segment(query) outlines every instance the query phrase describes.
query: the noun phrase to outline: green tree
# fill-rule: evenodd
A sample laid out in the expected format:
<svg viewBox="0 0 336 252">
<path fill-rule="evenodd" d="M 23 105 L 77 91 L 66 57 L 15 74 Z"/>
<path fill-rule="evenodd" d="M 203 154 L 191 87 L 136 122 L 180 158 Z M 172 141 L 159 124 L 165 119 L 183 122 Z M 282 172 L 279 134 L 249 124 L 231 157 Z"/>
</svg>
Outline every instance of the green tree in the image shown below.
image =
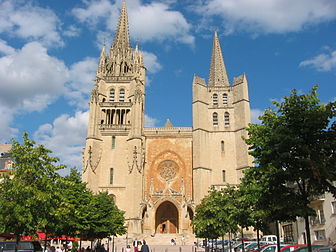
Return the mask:
<svg viewBox="0 0 336 252">
<path fill-rule="evenodd" d="M 310 200 L 314 197 L 318 196 L 325 192 L 332 192 L 336 197 L 336 189 L 332 182 L 336 180 L 336 163 L 335 152 L 336 136 L 335 111 L 336 106 L 335 102 L 330 102 L 326 104 L 320 104 L 317 94 L 317 86 L 316 86 L 307 94 L 299 95 L 296 90 L 292 91 L 291 95 L 287 97 L 281 102 L 274 102 L 276 110 L 269 109 L 260 117 L 261 121 L 261 125 L 250 125 L 248 132 L 249 138 L 245 141 L 250 145 L 251 153 L 255 160 L 256 168 L 261 171 L 261 175 L 266 177 L 265 182 L 270 188 L 268 192 L 271 193 L 270 198 L 279 198 L 281 192 L 286 191 L 288 198 L 283 204 L 289 205 L 295 211 L 296 216 L 301 216 L 305 218 L 307 241 L 311 252 L 311 246 L 309 222 L 309 216 L 315 213 L 309 206 Z M 280 204 L 275 204 L 276 208 Z"/>
<path fill-rule="evenodd" d="M 96 238 L 101 239 L 110 236 L 121 235 L 126 233 L 126 229 L 124 216 L 124 212 L 118 209 L 113 200 L 106 192 L 100 192 L 97 194 L 93 195 L 93 199 L 90 205 L 94 212 L 89 215 L 88 221 L 91 228 L 87 234 L 89 238 Z"/>
<path fill-rule="evenodd" d="M 81 181 L 81 177 L 79 172 L 74 168 L 72 168 L 69 175 L 65 176 L 62 180 L 60 184 L 60 188 L 62 192 L 64 210 L 62 212 L 61 219 L 58 226 L 58 235 L 65 235 L 75 237 L 85 237 L 91 228 L 89 218 L 90 220 L 90 215 L 94 214 L 95 209 L 92 208 L 90 204 L 93 200 L 93 194 L 86 186 L 86 184 Z"/>
<path fill-rule="evenodd" d="M 10 153 L 14 160 L 14 172 L 10 175 L 4 175 L 0 184 L 0 203 L 1 207 L 0 216 L 0 233 L 11 233 L 15 234 L 18 243 L 21 235 L 36 235 L 36 231 L 40 230 L 53 232 L 57 223 L 53 223 L 59 213 L 57 210 L 59 201 L 59 195 L 57 187 L 59 176 L 56 171 L 65 167 L 58 164 L 59 159 L 48 155 L 52 152 L 41 145 L 36 146 L 35 142 L 29 139 L 28 134 L 24 132 L 23 137 L 23 145 L 13 139 L 13 144 Z"/>
<path fill-rule="evenodd" d="M 209 195 L 202 199 L 201 203 L 196 208 L 196 213 L 192 223 L 196 236 L 211 239 L 215 239 L 219 237 L 223 237 L 227 232 L 235 233 L 238 229 L 237 223 L 234 217 L 233 213 L 235 210 L 235 206 L 233 203 L 233 193 L 234 189 L 230 187 L 222 190 L 217 190 L 213 189 L 209 191 Z"/>
</svg>

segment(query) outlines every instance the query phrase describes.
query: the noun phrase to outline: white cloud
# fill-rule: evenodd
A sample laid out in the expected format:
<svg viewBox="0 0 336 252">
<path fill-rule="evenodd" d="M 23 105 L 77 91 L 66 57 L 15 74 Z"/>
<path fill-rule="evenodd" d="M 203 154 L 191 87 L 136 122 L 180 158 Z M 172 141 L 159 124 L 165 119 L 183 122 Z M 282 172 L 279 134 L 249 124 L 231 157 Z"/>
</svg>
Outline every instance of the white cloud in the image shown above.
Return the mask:
<svg viewBox="0 0 336 252">
<path fill-rule="evenodd" d="M 69 80 L 68 91 L 64 94 L 69 100 L 70 104 L 75 105 L 78 107 L 85 108 L 87 107 L 88 100 L 88 96 L 94 85 L 95 71 L 96 73 L 97 65 L 98 63 L 96 59 L 92 58 L 86 58 L 83 60 L 75 63 L 70 67 L 69 72 Z"/>
<path fill-rule="evenodd" d="M 39 42 L 31 42 L 22 47 L 22 49 L 14 51 L 12 50 L 6 51 L 12 53 L 0 58 L 0 86 L 1 84 L 0 101 L 3 106 L 19 108 L 24 111 L 42 111 L 47 105 L 52 103 L 64 90 L 64 85 L 67 79 L 67 69 L 63 62 L 54 57 L 48 55 L 47 50 Z"/>
<path fill-rule="evenodd" d="M 257 109 L 251 109 L 251 123 L 256 124 L 260 124 L 261 121 L 260 121 L 258 117 L 262 115 L 264 112 L 263 110 Z"/>
<path fill-rule="evenodd" d="M 0 124 L 0 142 L 8 141 L 12 137 L 16 135 L 17 129 L 11 127 L 14 116 L 19 113 L 23 114 L 35 111 L 41 111 L 54 102 L 59 97 L 63 95 L 68 99 L 70 104 L 82 109 L 87 107 L 88 95 L 92 89 L 95 72 L 97 65 L 96 59 L 88 58 L 73 64 L 69 68 L 65 66 L 64 62 L 48 54 L 47 49 L 37 42 L 32 42 L 25 45 L 20 49 L 15 49 L 7 45 L 6 41 L 0 40 L 0 51 L 5 52 L 5 56 L 0 57 L 0 113 L 1 117 Z M 72 121 L 70 117 L 68 121 Z"/>
<path fill-rule="evenodd" d="M 194 36 L 192 36 L 190 31 L 192 27 L 187 21 L 181 12 L 171 10 L 168 3 L 160 3 L 142 4 L 140 0 L 127 1 L 130 30 L 130 35 L 135 39 L 141 41 L 158 41 L 160 42 L 169 40 L 192 45 L 194 44 Z M 115 31 L 119 17 L 121 1 L 118 1 L 114 4 L 107 0 L 100 0 L 96 1 L 87 1 L 83 2 L 87 5 L 83 8 L 76 8 L 71 11 L 79 21 L 87 24 L 91 27 L 95 26 L 99 23 L 103 23 L 109 31 Z"/>
<path fill-rule="evenodd" d="M 63 31 L 63 34 L 68 37 L 75 37 L 79 35 L 81 31 L 82 30 L 78 27 L 73 25 L 69 25 L 71 26 L 67 27 L 67 29 Z"/>
<path fill-rule="evenodd" d="M 39 42 L 46 46 L 60 46 L 64 44 L 60 36 L 59 32 L 59 28 L 60 22 L 58 18 L 53 11 L 49 9 L 38 7 L 31 4 L 33 2 L 16 1 L 12 1 L 6 0 L 0 2 L 0 34 L 5 33 L 19 37 L 25 39 L 29 41 L 34 40 Z"/>
<path fill-rule="evenodd" d="M 6 41 L 0 39 L 0 54 L 8 55 L 9 54 L 13 54 L 15 51 L 15 49 L 8 45 Z"/>
<path fill-rule="evenodd" d="M 254 33 L 282 33 L 299 31 L 308 26 L 335 19 L 336 17 L 336 1 L 332 0 L 266 0 L 208 0 L 197 6 L 197 11 L 202 15 L 204 15 L 206 20 L 211 16 L 219 16 L 222 18 L 226 33 L 230 33 L 238 30 L 242 30 Z"/>
<path fill-rule="evenodd" d="M 145 114 L 144 123 L 145 127 L 155 127 L 156 125 L 159 121 L 158 119 L 154 118 L 151 117 Z"/>
<path fill-rule="evenodd" d="M 316 56 L 311 59 L 305 60 L 301 62 L 300 62 L 299 66 L 304 67 L 306 67 L 307 66 L 317 70 L 317 71 L 326 72 L 331 71 L 334 69 L 336 69 L 336 50 L 325 53 L 323 53 Z"/>
<path fill-rule="evenodd" d="M 85 139 L 87 132 L 88 117 L 89 113 L 88 111 L 79 111 L 73 116 L 66 114 L 64 114 L 55 119 L 52 124 L 47 124 L 41 125 L 38 129 L 34 134 L 34 139 L 38 144 L 42 144 L 51 150 L 52 150 L 55 155 L 61 159 L 61 163 L 72 167 L 76 166 L 78 168 L 82 166 L 81 159 L 82 161 L 82 149 L 85 144 Z"/>
<path fill-rule="evenodd" d="M 6 107 L 0 105 L 0 113 L 1 117 L 0 124 L 0 143 L 7 142 L 9 142 L 9 140 L 17 135 L 18 131 L 18 129 L 10 127 L 10 123 L 12 122 L 13 118 L 14 111 L 13 110 Z"/>
<path fill-rule="evenodd" d="M 162 3 L 152 3 L 147 5 L 142 5 L 137 6 L 129 11 L 130 19 L 129 17 L 130 29 L 131 35 L 138 39 L 142 41 L 150 41 L 157 40 L 161 42 L 167 40 L 172 40 L 172 39 L 181 43 L 193 45 L 195 38 L 191 35 L 190 31 L 192 27 L 185 18 L 182 13 L 170 9 L 169 5 Z M 114 29 L 114 27 L 110 27 Z"/>
<path fill-rule="evenodd" d="M 159 63 L 156 55 L 152 53 L 144 51 L 142 51 L 144 59 L 144 62 L 147 69 L 150 73 L 155 73 L 159 71 L 162 67 L 160 63 Z"/>
</svg>

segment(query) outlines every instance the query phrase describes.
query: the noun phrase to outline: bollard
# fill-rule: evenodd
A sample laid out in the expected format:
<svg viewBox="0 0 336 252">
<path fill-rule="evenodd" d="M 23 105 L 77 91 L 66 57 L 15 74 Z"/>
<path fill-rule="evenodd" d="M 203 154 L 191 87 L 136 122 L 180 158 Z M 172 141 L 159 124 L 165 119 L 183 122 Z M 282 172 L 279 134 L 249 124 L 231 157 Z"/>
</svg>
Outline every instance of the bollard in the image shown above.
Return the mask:
<svg viewBox="0 0 336 252">
<path fill-rule="evenodd" d="M 182 252 L 182 248 L 180 246 L 179 248 L 179 252 Z"/>
</svg>

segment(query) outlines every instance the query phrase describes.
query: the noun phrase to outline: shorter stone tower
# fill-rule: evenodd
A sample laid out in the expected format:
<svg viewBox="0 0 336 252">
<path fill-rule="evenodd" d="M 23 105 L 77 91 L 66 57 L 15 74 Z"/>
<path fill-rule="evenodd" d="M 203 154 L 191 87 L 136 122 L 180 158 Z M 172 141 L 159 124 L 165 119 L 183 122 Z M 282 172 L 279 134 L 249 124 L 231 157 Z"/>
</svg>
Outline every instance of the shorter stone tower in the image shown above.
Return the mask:
<svg viewBox="0 0 336 252">
<path fill-rule="evenodd" d="M 209 78 L 207 86 L 204 79 L 194 76 L 193 83 L 193 179 L 194 200 L 197 205 L 207 193 L 211 186 L 222 187 L 228 184 L 238 184 L 242 175 L 242 171 L 251 165 L 252 160 L 248 154 L 248 150 L 247 146 L 242 138 L 247 136 L 246 128 L 250 122 L 250 110 L 248 92 L 248 84 L 245 74 L 235 78 L 232 85 L 230 85 L 227 74 L 217 33 L 215 32 L 212 49 L 212 54 Z"/>
</svg>

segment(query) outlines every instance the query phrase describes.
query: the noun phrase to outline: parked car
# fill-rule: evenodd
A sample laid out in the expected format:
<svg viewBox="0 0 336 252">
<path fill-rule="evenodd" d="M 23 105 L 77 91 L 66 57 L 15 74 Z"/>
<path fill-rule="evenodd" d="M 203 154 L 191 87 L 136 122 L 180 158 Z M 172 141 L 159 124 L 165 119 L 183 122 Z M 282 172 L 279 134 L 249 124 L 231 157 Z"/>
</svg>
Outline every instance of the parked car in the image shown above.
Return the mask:
<svg viewBox="0 0 336 252">
<path fill-rule="evenodd" d="M 253 252 L 258 251 L 258 243 L 256 242 L 254 243 L 253 243 L 249 245 L 248 246 L 245 251 L 248 252 Z M 260 241 L 259 243 L 259 247 L 262 248 L 264 246 L 273 244 L 273 242 Z"/>
<path fill-rule="evenodd" d="M 267 246 L 260 250 L 260 252 L 278 252 L 278 249 L 277 244 L 270 244 L 272 245 L 267 245 Z M 281 249 L 281 248 L 287 246 L 287 244 L 280 244 L 280 251 Z"/>
<path fill-rule="evenodd" d="M 304 244 L 291 244 L 293 245 L 288 245 L 280 249 L 282 250 L 279 251 L 284 252 L 291 252 L 301 247 L 304 247 L 308 245 Z"/>
<path fill-rule="evenodd" d="M 330 251 L 330 249 L 321 245 L 312 245 L 312 251 L 315 252 L 323 252 Z M 294 252 L 308 252 L 308 246 L 306 245 L 301 247 L 300 247 L 293 251 Z"/>
<path fill-rule="evenodd" d="M 42 252 L 42 248 L 40 243 L 37 241 L 19 241 L 18 246 L 18 252 Z M 15 250 L 16 241 L 2 241 L 4 242 L 0 242 L 0 252 L 14 252 Z"/>
<path fill-rule="evenodd" d="M 262 237 L 261 240 L 262 241 L 264 241 L 276 243 L 277 241 L 277 237 L 274 235 L 266 235 Z"/>
</svg>

